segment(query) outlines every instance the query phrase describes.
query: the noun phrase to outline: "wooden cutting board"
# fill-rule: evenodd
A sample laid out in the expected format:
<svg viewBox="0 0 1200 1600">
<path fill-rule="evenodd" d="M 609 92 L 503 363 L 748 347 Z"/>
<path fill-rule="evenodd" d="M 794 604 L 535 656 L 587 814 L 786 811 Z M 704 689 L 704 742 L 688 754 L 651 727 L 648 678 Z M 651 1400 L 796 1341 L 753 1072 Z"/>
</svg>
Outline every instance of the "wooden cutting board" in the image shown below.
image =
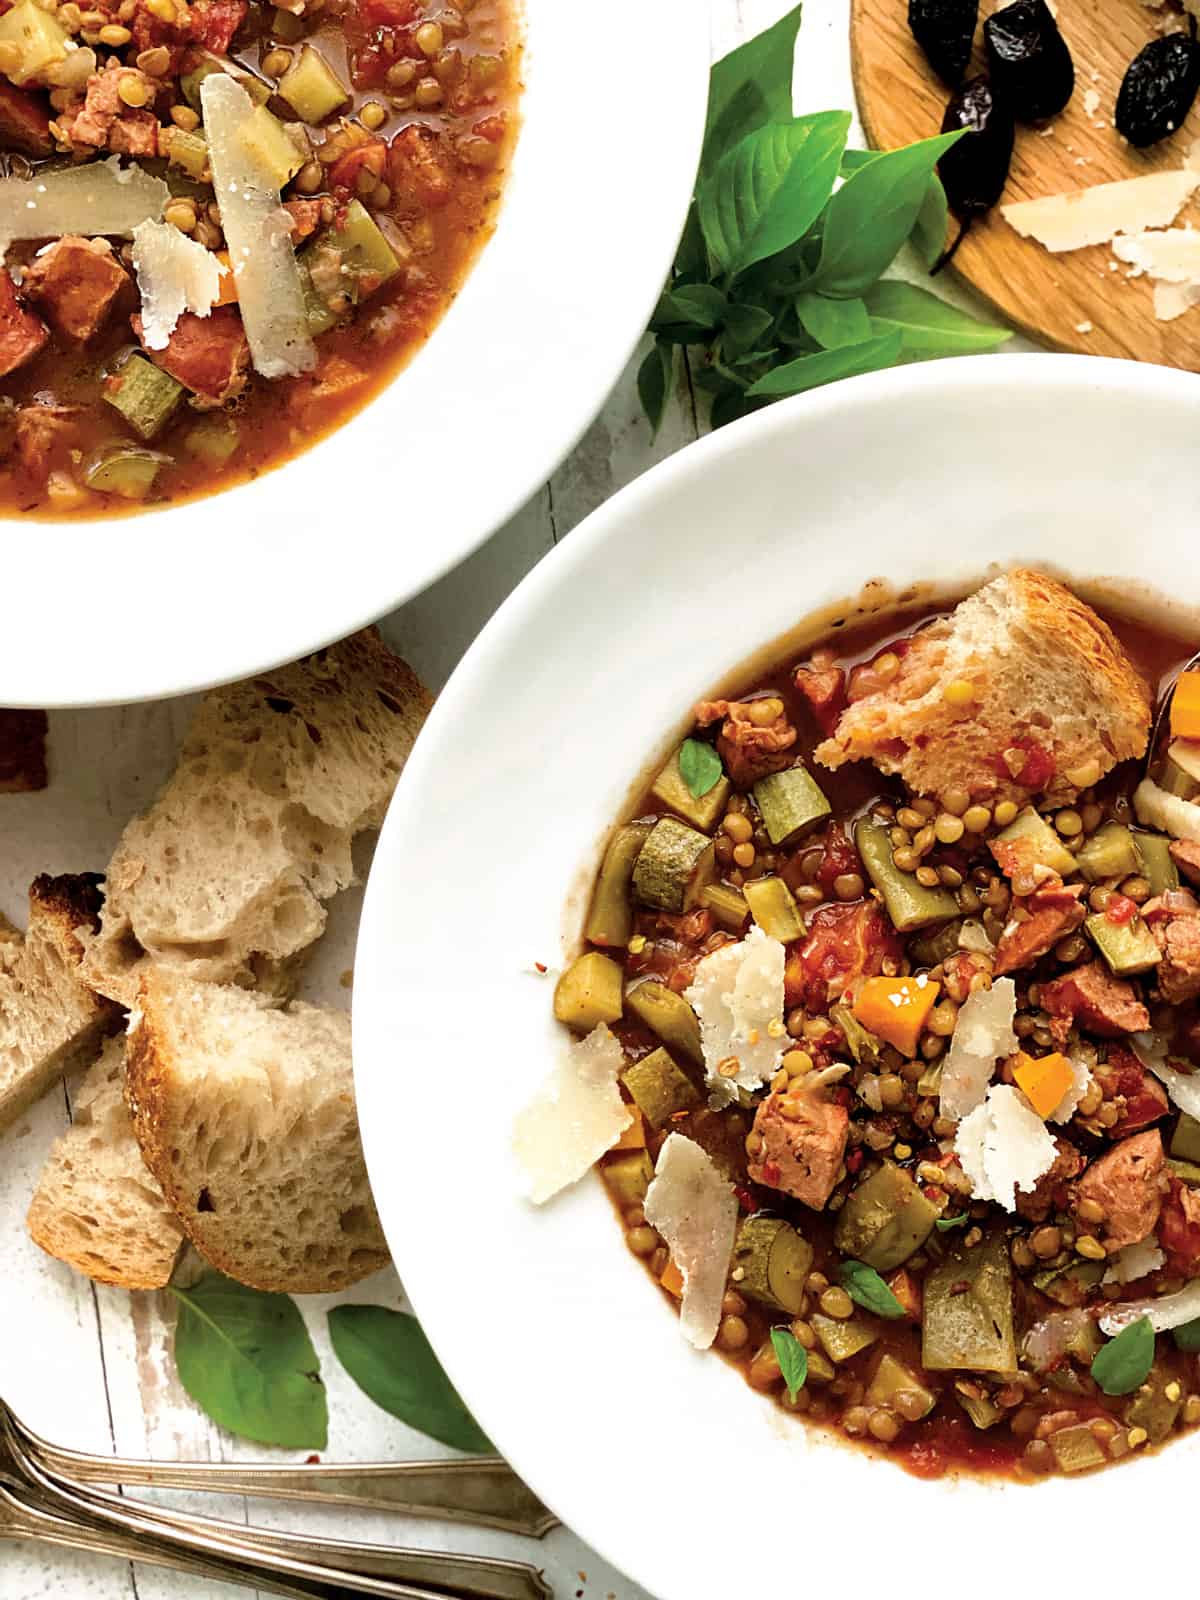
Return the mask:
<svg viewBox="0 0 1200 1600">
<path fill-rule="evenodd" d="M 954 268 L 1005 316 L 1034 338 L 1066 351 L 1130 358 L 1200 371 L 1200 306 L 1165 324 L 1154 319 L 1150 279 L 1128 279 L 1125 264 L 1111 271 L 1112 253 L 1105 245 L 1053 256 L 1034 241 L 1020 238 L 995 209 L 988 219 L 976 223 L 956 255 Z M 1046 132 L 1018 126 L 1012 166 L 1002 203 L 1045 196 L 1182 165 L 1192 141 L 1200 137 L 1200 96 L 1181 130 L 1146 152 L 1127 146 L 1111 125 L 1116 96 L 1129 62 L 1172 13 L 1152 10 L 1134 0 L 1056 0 L 1057 21 L 1075 59 L 1076 85 L 1071 101 Z M 907 0 L 852 0 L 851 44 L 854 79 L 861 118 L 871 147 L 889 149 L 938 133 L 950 93 L 929 67 L 907 27 Z M 971 74 L 983 70 L 982 23 L 998 5 L 982 0 Z M 1200 225 L 1200 207 L 1193 198 L 1176 221 Z M 1100 99 L 1089 116 L 1091 91 Z"/>
</svg>

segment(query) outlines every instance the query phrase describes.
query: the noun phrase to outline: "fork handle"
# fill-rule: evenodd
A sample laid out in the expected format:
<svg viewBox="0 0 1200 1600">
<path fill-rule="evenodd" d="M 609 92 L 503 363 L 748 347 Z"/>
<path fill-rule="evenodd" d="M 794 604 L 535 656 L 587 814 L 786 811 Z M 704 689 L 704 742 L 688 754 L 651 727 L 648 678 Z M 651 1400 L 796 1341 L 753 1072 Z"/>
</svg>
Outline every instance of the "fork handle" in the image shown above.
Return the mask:
<svg viewBox="0 0 1200 1600">
<path fill-rule="evenodd" d="M 99 1457 L 54 1446 L 37 1439 L 37 1455 L 51 1471 L 81 1482 L 248 1495 L 347 1507 L 351 1506 L 486 1526 L 541 1539 L 559 1521 L 502 1460 L 484 1457 L 445 1461 L 306 1467 L 250 1466 L 237 1463 L 161 1463 Z"/>
</svg>

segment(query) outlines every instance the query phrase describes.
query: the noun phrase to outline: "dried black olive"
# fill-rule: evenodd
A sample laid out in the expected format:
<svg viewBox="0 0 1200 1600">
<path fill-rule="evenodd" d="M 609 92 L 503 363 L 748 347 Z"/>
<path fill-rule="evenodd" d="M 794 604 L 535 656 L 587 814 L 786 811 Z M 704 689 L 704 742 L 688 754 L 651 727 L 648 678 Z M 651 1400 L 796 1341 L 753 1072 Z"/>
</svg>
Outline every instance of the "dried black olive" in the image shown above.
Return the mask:
<svg viewBox="0 0 1200 1600">
<path fill-rule="evenodd" d="M 908 0 L 908 19 L 910 31 L 936 73 L 951 88 L 957 87 L 962 81 L 969 64 L 978 17 L 978 0 Z"/>
<path fill-rule="evenodd" d="M 975 219 L 990 210 L 1001 197 L 1009 171 L 1015 136 L 1014 118 L 1006 103 L 997 99 L 986 75 L 970 79 L 949 101 L 941 126 L 942 133 L 966 129 L 966 133 L 939 159 L 938 170 L 950 208 L 962 224 L 958 236 L 931 270 L 936 273 L 951 259 Z"/>
<path fill-rule="evenodd" d="M 1200 47 L 1195 38 L 1195 20 L 1191 19 L 1191 35 L 1178 32 L 1154 39 L 1143 48 L 1130 64 L 1123 79 L 1116 103 L 1115 124 L 1118 131 L 1136 148 L 1145 148 L 1165 138 L 1184 122 L 1200 86 Z"/>
<path fill-rule="evenodd" d="M 1007 102 L 1018 122 L 1038 122 L 1054 116 L 1067 105 L 1074 88 L 1074 69 L 1070 51 L 1045 0 L 1018 0 L 991 15 L 983 27 L 990 76 L 996 98 Z"/>
</svg>

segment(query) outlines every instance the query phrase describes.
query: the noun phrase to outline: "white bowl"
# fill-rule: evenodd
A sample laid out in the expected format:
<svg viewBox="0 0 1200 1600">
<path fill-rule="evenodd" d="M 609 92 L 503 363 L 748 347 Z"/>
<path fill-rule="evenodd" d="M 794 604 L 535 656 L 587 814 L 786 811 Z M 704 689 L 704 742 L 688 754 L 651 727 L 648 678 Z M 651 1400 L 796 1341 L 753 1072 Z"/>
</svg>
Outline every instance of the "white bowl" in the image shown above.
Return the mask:
<svg viewBox="0 0 1200 1600">
<path fill-rule="evenodd" d="M 1145 584 L 1191 606 L 1200 600 L 1195 544 L 1200 498 L 1191 464 L 1200 427 L 1200 386 L 1191 375 L 1127 363 L 1042 355 L 948 361 L 849 381 L 756 415 L 672 457 L 599 510 L 528 577 L 480 637 L 444 692 L 405 771 L 374 862 L 358 949 L 354 1009 L 357 1086 L 371 1179 L 404 1285 L 453 1380 L 510 1462 L 582 1537 L 662 1600 L 723 1600 L 759 1587 L 790 1596 L 815 1585 L 902 1595 L 1012 1596 L 1081 1560 L 1116 1593 L 1145 1585 L 1145 1529 L 1182 1504 L 1197 1438 L 1093 1478 L 1018 1488 L 972 1480 L 933 1485 L 813 1432 L 755 1394 L 719 1357 L 689 1351 L 664 1300 L 626 1250 L 619 1225 L 594 1175 L 539 1212 L 520 1200 L 508 1146 L 513 1116 L 547 1072 L 560 1042 L 551 1015 L 553 971 L 574 938 L 601 839 L 646 763 L 721 676 L 816 609 L 857 594 L 867 578 L 964 586 L 996 563 L 1030 560 L 1115 584 L 1129 598 Z M 1176 1544 L 1155 1558 L 1159 1577 L 1184 1577 L 1187 1554 Z"/>
<path fill-rule="evenodd" d="M 710 45 L 706 10 L 694 0 L 608 0 L 601 14 L 570 0 L 524 0 L 526 49 L 522 128 L 498 227 L 449 312 L 420 353 L 372 405 L 318 446 L 280 469 L 216 497 L 108 522 L 7 522 L 4 559 L 5 620 L 0 641 L 0 705 L 84 705 L 165 696 L 250 674 L 343 636 L 420 591 L 483 542 L 550 474 L 596 414 L 640 336 L 667 274 L 694 180 L 705 110 Z"/>
</svg>

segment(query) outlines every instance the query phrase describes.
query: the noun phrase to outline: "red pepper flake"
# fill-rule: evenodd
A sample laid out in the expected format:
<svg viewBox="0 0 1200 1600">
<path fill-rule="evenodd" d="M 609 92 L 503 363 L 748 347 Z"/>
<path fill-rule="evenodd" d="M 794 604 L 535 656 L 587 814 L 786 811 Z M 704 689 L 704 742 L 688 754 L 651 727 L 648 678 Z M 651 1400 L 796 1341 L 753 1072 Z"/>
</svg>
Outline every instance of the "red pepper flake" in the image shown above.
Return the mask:
<svg viewBox="0 0 1200 1600">
<path fill-rule="evenodd" d="M 1107 920 L 1115 924 L 1120 925 L 1128 923 L 1137 912 L 1137 904 L 1127 896 L 1115 892 L 1110 895 L 1104 909 L 1104 915 Z"/>
<path fill-rule="evenodd" d="M 848 1173 L 855 1174 L 861 1169 L 865 1158 L 864 1151 L 859 1147 L 847 1153 L 844 1164 Z"/>
<path fill-rule="evenodd" d="M 748 1213 L 754 1213 L 758 1208 L 757 1202 L 752 1192 L 747 1187 L 736 1186 L 734 1190 L 735 1196 L 741 1208 Z"/>
<path fill-rule="evenodd" d="M 309 1465 L 319 1465 L 321 1462 L 321 1457 L 316 1454 L 311 1454 L 306 1459 L 304 1464 Z"/>
<path fill-rule="evenodd" d="M 539 961 L 535 961 L 534 965 L 537 972 L 543 976 L 548 970 L 547 966 Z"/>
</svg>

